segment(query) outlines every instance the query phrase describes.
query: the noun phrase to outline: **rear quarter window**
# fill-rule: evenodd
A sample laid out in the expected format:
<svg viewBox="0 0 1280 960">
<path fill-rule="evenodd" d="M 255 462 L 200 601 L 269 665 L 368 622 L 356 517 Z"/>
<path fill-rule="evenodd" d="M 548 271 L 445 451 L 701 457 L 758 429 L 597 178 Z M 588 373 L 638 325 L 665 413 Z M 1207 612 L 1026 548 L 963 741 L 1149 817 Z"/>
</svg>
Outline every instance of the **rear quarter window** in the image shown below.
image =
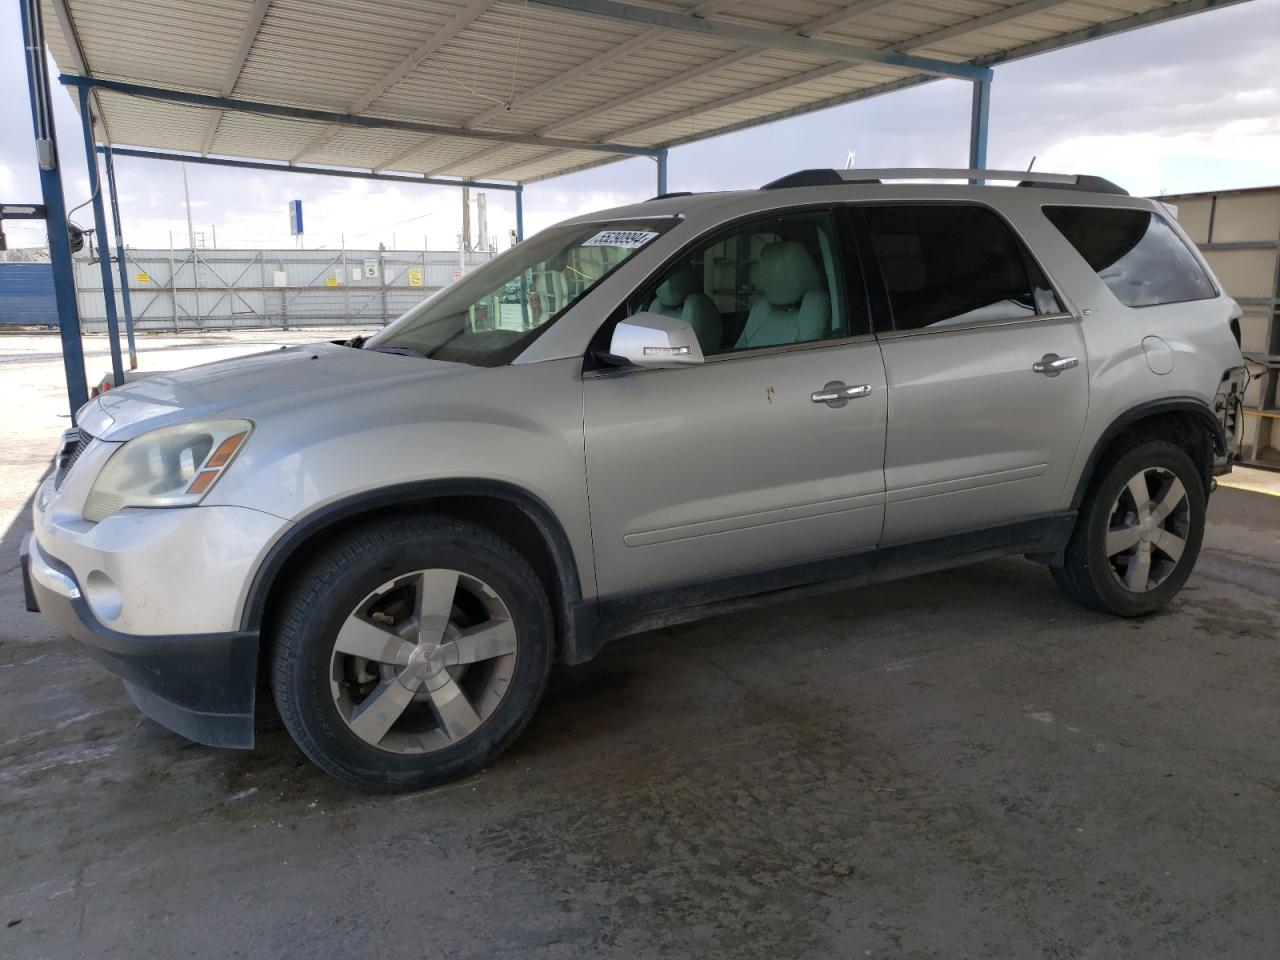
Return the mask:
<svg viewBox="0 0 1280 960">
<path fill-rule="evenodd" d="M 1184 241 L 1161 215 L 1145 210 L 1060 205 L 1043 207 L 1044 214 L 1081 255 L 1120 302 L 1130 307 L 1143 307 L 1215 298 L 1217 294 L 1214 284 Z"/>
</svg>

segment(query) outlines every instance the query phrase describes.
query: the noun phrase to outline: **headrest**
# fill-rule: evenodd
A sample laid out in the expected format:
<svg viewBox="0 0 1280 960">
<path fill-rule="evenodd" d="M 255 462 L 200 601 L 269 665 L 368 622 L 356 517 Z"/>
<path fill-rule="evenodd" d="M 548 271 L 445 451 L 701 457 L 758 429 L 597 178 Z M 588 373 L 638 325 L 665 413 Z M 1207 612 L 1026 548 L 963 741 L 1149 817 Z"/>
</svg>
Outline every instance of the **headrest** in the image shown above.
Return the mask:
<svg viewBox="0 0 1280 960">
<path fill-rule="evenodd" d="M 803 245 L 796 241 L 778 241 L 769 244 L 762 249 L 757 283 L 771 306 L 789 306 L 800 303 L 805 294 L 822 286 L 821 278 L 812 258 Z"/>
<path fill-rule="evenodd" d="M 671 308 L 681 306 L 689 295 L 698 288 L 698 282 L 693 270 L 686 265 L 679 268 L 657 287 L 655 293 L 658 300 L 663 306 Z"/>
</svg>

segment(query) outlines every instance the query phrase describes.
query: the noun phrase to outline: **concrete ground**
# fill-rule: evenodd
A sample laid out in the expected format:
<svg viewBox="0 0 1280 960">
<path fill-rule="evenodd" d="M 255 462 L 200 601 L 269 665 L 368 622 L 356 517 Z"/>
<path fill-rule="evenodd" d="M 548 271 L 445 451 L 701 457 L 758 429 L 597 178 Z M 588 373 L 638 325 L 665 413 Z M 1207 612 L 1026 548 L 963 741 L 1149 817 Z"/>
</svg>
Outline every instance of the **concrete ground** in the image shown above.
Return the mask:
<svg viewBox="0 0 1280 960">
<path fill-rule="evenodd" d="M 1167 612 L 1129 622 L 1094 614 L 1061 598 L 1042 568 L 1014 558 L 665 630 L 619 642 L 586 667 L 559 671 L 537 717 L 512 750 L 491 769 L 465 782 L 408 797 L 369 799 L 337 785 L 308 765 L 274 718 L 265 719 L 254 753 L 199 748 L 140 716 L 115 679 L 22 609 L 16 550 L 30 495 L 54 448 L 62 411 L 56 339 L 0 337 L 6 458 L 0 470 L 0 849 L 0 955 L 6 958 L 341 957 L 579 958 L 720 957 L 1266 958 L 1280 955 L 1280 502 L 1265 492 L 1225 488 L 1213 496 L 1206 546 L 1192 580 Z M 144 340 L 143 367 L 160 369 L 248 349 L 244 337 Z M 1276 487 L 1274 475 L 1240 472 L 1244 486 Z M 258 349 L 284 342 L 279 332 L 256 335 Z"/>
</svg>

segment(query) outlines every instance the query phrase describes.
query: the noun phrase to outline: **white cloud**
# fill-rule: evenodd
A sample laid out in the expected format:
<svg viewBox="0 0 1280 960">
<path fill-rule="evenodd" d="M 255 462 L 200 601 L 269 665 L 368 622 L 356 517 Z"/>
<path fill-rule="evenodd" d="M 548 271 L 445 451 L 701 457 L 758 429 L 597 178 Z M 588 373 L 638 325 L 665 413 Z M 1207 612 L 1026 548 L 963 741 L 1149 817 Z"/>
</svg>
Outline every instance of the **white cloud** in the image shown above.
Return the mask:
<svg viewBox="0 0 1280 960">
<path fill-rule="evenodd" d="M 1041 169 L 1096 173 L 1112 178 L 1134 194 L 1219 188 L 1223 182 L 1280 182 L 1280 117 L 1258 117 L 1233 121 L 1212 128 L 1179 132 L 1152 131 L 1074 136 L 1052 145 L 1036 163 Z M 1197 184 L 1188 188 L 1185 182 Z"/>
</svg>

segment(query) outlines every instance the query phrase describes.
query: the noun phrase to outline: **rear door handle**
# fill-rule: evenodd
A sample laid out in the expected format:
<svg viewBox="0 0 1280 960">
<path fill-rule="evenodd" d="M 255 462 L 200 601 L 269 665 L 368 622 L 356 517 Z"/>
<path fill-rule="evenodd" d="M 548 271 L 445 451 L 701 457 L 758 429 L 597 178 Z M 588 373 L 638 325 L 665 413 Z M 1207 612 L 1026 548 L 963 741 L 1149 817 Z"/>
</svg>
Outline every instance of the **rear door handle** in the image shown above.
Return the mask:
<svg viewBox="0 0 1280 960">
<path fill-rule="evenodd" d="M 834 408 L 841 408 L 851 399 L 855 399 L 867 396 L 872 392 L 872 387 L 868 384 L 848 386 L 841 381 L 830 381 L 822 389 L 811 394 L 811 399 L 813 403 L 825 404 Z"/>
<path fill-rule="evenodd" d="M 1079 362 L 1078 357 L 1062 357 L 1054 353 L 1047 353 L 1038 361 L 1033 364 L 1032 370 L 1048 377 L 1056 377 L 1063 371 L 1078 366 Z"/>
</svg>

